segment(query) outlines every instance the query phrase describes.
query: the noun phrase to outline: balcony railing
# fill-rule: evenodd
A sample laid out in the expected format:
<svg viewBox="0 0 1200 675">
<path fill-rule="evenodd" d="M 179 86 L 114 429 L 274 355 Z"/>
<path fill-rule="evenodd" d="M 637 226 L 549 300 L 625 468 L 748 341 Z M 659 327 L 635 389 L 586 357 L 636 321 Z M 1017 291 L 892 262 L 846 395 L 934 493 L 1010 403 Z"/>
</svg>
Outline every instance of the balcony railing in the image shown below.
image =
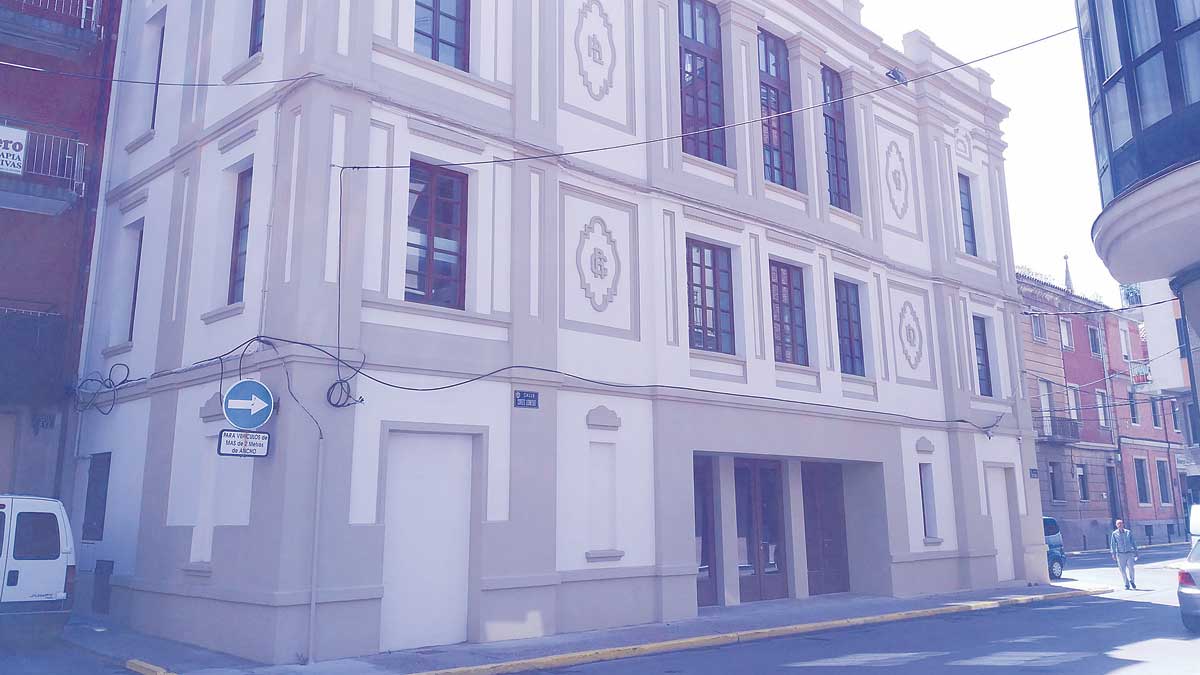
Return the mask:
<svg viewBox="0 0 1200 675">
<path fill-rule="evenodd" d="M 87 144 L 75 139 L 29 128 L 27 124 L 16 120 L 0 118 L 0 126 L 25 131 L 26 135 L 22 169 L 22 176 L 33 177 L 35 181 L 52 183 L 66 188 L 80 197 L 84 196 L 86 189 L 86 166 Z"/>
<path fill-rule="evenodd" d="M 100 0 L 0 0 L 0 7 L 6 7 L 31 15 L 78 27 L 83 30 L 100 33 L 103 27 L 100 21 Z"/>
<path fill-rule="evenodd" d="M 1150 365 L 1148 361 L 1132 361 L 1129 363 L 1131 379 L 1134 384 L 1148 384 L 1152 382 L 1152 374 Z"/>
<path fill-rule="evenodd" d="M 1078 441 L 1080 437 L 1080 421 L 1065 417 L 1050 417 L 1041 419 L 1039 430 L 1039 437 L 1066 442 Z"/>
</svg>

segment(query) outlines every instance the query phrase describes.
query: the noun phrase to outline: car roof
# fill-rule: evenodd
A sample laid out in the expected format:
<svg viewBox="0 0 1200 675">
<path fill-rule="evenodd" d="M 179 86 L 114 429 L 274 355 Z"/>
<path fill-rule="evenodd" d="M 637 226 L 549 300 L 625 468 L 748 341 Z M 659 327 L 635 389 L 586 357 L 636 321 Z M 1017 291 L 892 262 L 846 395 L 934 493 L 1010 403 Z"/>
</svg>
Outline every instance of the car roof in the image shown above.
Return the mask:
<svg viewBox="0 0 1200 675">
<path fill-rule="evenodd" d="M 17 499 L 25 501 L 43 501 L 61 504 L 61 501 L 56 499 L 38 496 L 29 495 L 7 494 L 0 494 L 0 499 Z"/>
</svg>

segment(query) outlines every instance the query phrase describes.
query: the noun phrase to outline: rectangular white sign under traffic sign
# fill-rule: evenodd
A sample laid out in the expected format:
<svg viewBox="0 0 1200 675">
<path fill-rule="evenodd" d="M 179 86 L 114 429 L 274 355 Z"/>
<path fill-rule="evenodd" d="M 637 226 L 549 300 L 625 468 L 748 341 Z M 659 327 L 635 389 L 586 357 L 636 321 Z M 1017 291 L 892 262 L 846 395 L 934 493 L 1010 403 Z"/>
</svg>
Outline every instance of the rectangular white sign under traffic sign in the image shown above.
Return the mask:
<svg viewBox="0 0 1200 675">
<path fill-rule="evenodd" d="M 19 175 L 23 174 L 28 138 L 28 130 L 5 126 L 0 126 L 0 172 Z"/>
<path fill-rule="evenodd" d="M 226 429 L 220 432 L 218 446 L 218 455 L 223 456 L 248 457 L 266 457 L 269 453 L 270 437 L 269 433 Z"/>
</svg>

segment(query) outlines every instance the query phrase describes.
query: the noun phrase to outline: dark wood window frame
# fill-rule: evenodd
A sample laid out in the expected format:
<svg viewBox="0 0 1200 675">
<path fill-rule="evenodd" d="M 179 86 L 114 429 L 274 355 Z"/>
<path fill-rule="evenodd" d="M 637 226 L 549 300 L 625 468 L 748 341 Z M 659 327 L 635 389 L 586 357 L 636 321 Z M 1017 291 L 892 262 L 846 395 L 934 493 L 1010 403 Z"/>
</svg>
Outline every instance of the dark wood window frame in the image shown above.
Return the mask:
<svg viewBox="0 0 1200 675">
<path fill-rule="evenodd" d="M 1169 460 L 1155 460 L 1156 470 L 1160 493 L 1159 500 L 1160 505 L 1169 505 L 1173 503 L 1173 489 L 1170 478 L 1171 474 Z"/>
<path fill-rule="evenodd" d="M 1163 426 L 1161 403 L 1161 399 L 1157 397 L 1151 397 L 1150 402 L 1152 417 L 1152 426 L 1157 429 Z"/>
<path fill-rule="evenodd" d="M 865 350 L 863 333 L 861 299 L 861 286 L 858 282 L 837 278 L 835 282 L 835 299 L 839 347 L 840 368 L 842 373 L 862 377 L 866 376 Z"/>
<path fill-rule="evenodd" d="M 413 160 L 410 171 L 407 261 L 412 262 L 414 256 L 425 265 L 423 270 L 409 268 L 406 273 L 406 297 L 407 301 L 465 310 L 468 234 L 469 174 Z M 421 190 L 413 192 L 419 184 Z"/>
<path fill-rule="evenodd" d="M 1075 469 L 1079 492 L 1079 501 L 1090 501 L 1090 493 L 1087 478 L 1086 464 L 1076 464 Z"/>
<path fill-rule="evenodd" d="M 964 249 L 968 255 L 979 257 L 973 209 L 973 201 L 970 177 L 962 173 L 958 173 L 960 207 L 963 231 Z"/>
<path fill-rule="evenodd" d="M 852 212 L 847 139 L 847 129 L 842 78 L 840 74 L 824 64 L 821 71 L 824 101 L 823 112 L 825 135 L 829 198 L 831 205 L 848 212 Z"/>
<path fill-rule="evenodd" d="M 760 112 L 764 120 L 762 124 L 764 175 L 766 181 L 796 190 L 795 142 L 792 115 L 779 115 L 792 109 L 789 55 L 784 40 L 760 28 L 758 35 L 759 70 L 760 86 Z"/>
<path fill-rule="evenodd" d="M 1130 419 L 1131 423 L 1136 425 L 1140 425 L 1140 418 L 1137 400 L 1135 393 L 1132 389 L 1128 393 L 1128 399 Z"/>
<path fill-rule="evenodd" d="M 421 55 L 462 71 L 469 71 L 470 63 L 470 0 L 416 0 L 414 26 L 414 51 Z M 420 24 L 423 13 L 427 13 L 430 20 L 428 30 L 423 30 Z M 454 33 L 448 36 L 443 33 L 448 27 Z M 428 44 L 422 43 L 423 38 Z"/>
<path fill-rule="evenodd" d="M 1150 505 L 1152 497 L 1150 493 L 1148 470 L 1148 460 L 1144 458 L 1134 458 L 1135 480 L 1138 502 L 1144 505 Z"/>
<path fill-rule="evenodd" d="M 979 387 L 979 395 L 993 398 L 994 394 L 990 358 L 990 351 L 988 342 L 987 319 L 977 315 L 972 317 L 972 322 L 977 372 Z"/>
<path fill-rule="evenodd" d="M 1088 333 L 1089 347 L 1092 355 L 1101 356 L 1103 348 L 1103 342 L 1101 338 L 1099 326 L 1090 325 L 1087 327 Z"/>
<path fill-rule="evenodd" d="M 96 542 L 103 540 L 111 464 L 111 452 L 91 454 L 89 461 L 88 479 L 86 491 L 84 516 L 81 534 L 82 540 Z"/>
<path fill-rule="evenodd" d="M 134 336 L 134 332 L 137 303 L 140 281 L 140 271 L 144 238 L 144 220 L 134 226 L 137 230 L 137 241 L 132 282 L 130 306 L 128 323 L 127 340 L 132 343 Z"/>
<path fill-rule="evenodd" d="M 253 170 L 252 166 L 238 172 L 236 179 L 236 192 L 234 206 L 234 223 L 231 247 L 231 256 L 227 300 L 227 304 L 231 305 L 243 302 L 249 235 L 249 220 L 251 200 Z"/>
<path fill-rule="evenodd" d="M 679 19 L 681 115 L 682 146 L 685 153 L 722 165 L 728 163 L 726 129 L 706 130 L 725 125 L 720 11 L 708 0 L 679 0 Z"/>
<path fill-rule="evenodd" d="M 1062 474 L 1062 466 L 1061 462 L 1048 462 L 1048 467 L 1051 501 L 1064 501 L 1064 486 Z"/>
<path fill-rule="evenodd" d="M 689 237 L 686 242 L 687 248 L 687 275 L 689 306 L 689 344 L 692 349 L 729 354 L 736 354 L 736 332 L 733 289 L 732 252 L 729 248 Z"/>
<path fill-rule="evenodd" d="M 805 268 L 771 259 L 769 266 L 773 337 L 775 362 L 804 366 L 810 365 L 808 349 L 805 287 L 804 282 Z"/>
<path fill-rule="evenodd" d="M 262 51 L 265 21 L 265 0 L 252 0 L 251 6 L 249 26 L 249 43 L 248 56 L 254 56 Z"/>
</svg>

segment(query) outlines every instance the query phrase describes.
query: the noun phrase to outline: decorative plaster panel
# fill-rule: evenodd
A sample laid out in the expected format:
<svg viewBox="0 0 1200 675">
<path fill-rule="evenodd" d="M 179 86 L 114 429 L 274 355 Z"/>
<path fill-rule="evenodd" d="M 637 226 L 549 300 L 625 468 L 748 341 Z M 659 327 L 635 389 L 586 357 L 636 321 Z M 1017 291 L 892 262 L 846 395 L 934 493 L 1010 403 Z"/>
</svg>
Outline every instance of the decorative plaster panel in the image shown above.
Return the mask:
<svg viewBox="0 0 1200 675">
<path fill-rule="evenodd" d="M 562 294 L 562 321 L 564 327 L 635 339 L 638 335 L 637 206 L 612 199 L 563 184 L 561 189 L 562 257 L 561 272 Z"/>
<path fill-rule="evenodd" d="M 892 282 L 888 288 L 893 321 L 892 339 L 897 382 L 925 386 L 935 386 L 933 360 L 934 347 L 932 339 L 928 292 L 922 289 Z"/>
<path fill-rule="evenodd" d="M 634 132 L 631 58 L 633 49 L 632 32 L 632 13 L 628 0 L 562 0 L 560 15 L 562 26 L 560 33 L 560 105 L 572 112 L 630 133 Z"/>
<path fill-rule="evenodd" d="M 912 135 L 881 120 L 877 120 L 877 145 L 881 201 L 880 210 L 885 228 L 918 239 L 923 237 L 919 220 L 919 206 L 917 202 L 917 173 L 915 167 L 915 145 Z"/>
</svg>

